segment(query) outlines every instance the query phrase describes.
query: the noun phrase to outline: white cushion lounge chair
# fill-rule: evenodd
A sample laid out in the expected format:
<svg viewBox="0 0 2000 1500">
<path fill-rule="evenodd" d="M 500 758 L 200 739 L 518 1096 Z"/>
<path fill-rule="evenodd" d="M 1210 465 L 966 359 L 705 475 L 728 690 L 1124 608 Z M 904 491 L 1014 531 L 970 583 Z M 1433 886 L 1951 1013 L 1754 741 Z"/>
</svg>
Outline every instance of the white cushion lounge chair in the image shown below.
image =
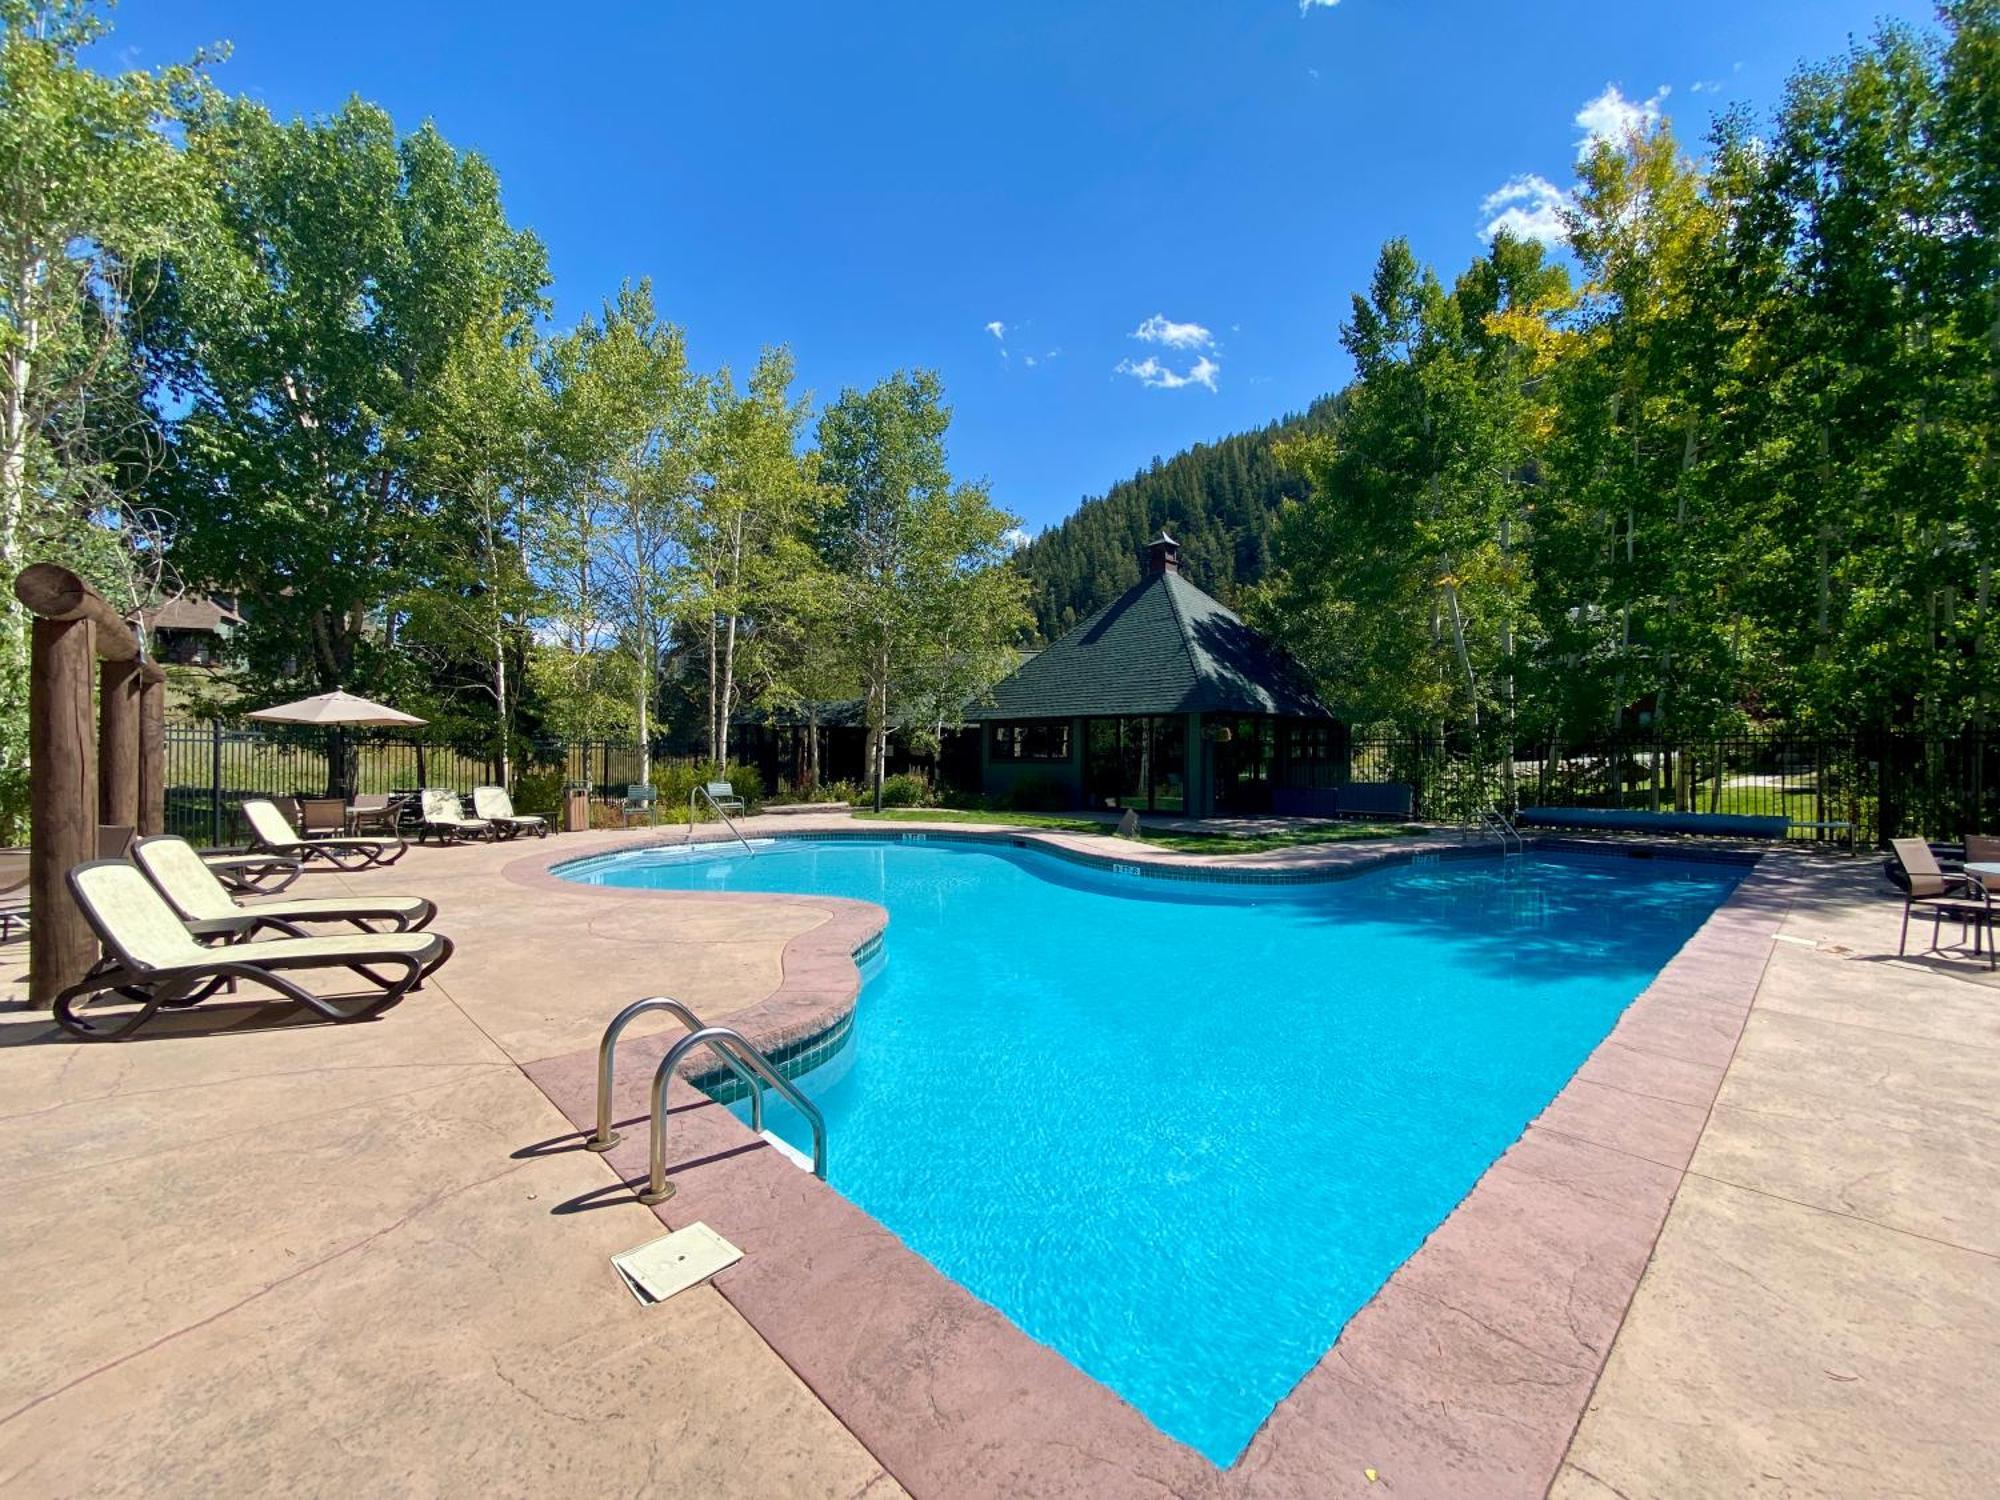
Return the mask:
<svg viewBox="0 0 2000 1500">
<path fill-rule="evenodd" d="M 324 860 L 342 869 L 352 869 L 395 863 L 407 850 L 408 844 L 400 838 L 352 836 L 302 837 L 272 801 L 254 798 L 242 804 L 242 810 L 251 832 L 250 852 L 285 855 L 303 861 Z"/>
<path fill-rule="evenodd" d="M 247 917 L 255 924 L 293 936 L 309 936 L 299 924 L 345 922 L 362 931 L 416 931 L 427 927 L 436 915 L 436 904 L 420 896 L 375 895 L 288 899 L 247 907 L 237 902 L 186 841 L 170 834 L 139 839 L 133 848 L 133 860 L 184 922 L 191 924 L 224 923 L 235 925 Z"/>
<path fill-rule="evenodd" d="M 462 838 L 490 839 L 498 835 L 494 825 L 486 819 L 466 816 L 460 797 L 456 793 L 426 788 L 422 793 L 422 818 L 419 835 L 420 839 L 435 834 L 443 843 Z"/>
<path fill-rule="evenodd" d="M 256 984 L 337 1021 L 364 1019 L 391 1007 L 452 955 L 450 940 L 435 932 L 367 933 L 243 942 L 209 948 L 182 922 L 137 866 L 122 860 L 96 860 L 76 865 L 65 877 L 77 903 L 103 945 L 105 956 L 83 980 L 64 989 L 55 999 L 55 1019 L 67 1030 L 88 1040 L 126 1036 L 164 1007 L 187 1008 L 236 983 Z M 366 993 L 339 998 L 316 994 L 287 977 L 287 971 L 334 969 L 350 972 L 367 983 Z M 136 1007 L 111 1016 L 86 1014 L 94 1003 L 107 1000 Z M 247 913 L 235 920 L 246 933 L 253 924 Z"/>
<path fill-rule="evenodd" d="M 472 792 L 474 816 L 492 824 L 503 837 L 509 838 L 530 832 L 545 838 L 549 831 L 546 820 L 538 815 L 520 815 L 515 812 L 508 792 L 500 786 L 476 786 Z"/>
</svg>

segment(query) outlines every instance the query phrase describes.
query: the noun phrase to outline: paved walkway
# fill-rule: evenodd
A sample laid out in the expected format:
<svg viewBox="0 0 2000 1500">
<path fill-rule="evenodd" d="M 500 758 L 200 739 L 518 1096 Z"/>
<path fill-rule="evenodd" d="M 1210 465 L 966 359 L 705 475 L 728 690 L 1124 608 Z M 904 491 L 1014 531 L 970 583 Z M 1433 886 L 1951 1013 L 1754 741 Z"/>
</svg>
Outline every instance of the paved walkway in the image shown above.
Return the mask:
<svg viewBox="0 0 2000 1500">
<path fill-rule="evenodd" d="M 641 1313 L 611 1276 L 605 1258 L 658 1232 L 653 1214 L 617 1194 L 598 1158 L 544 1148 L 570 1129 L 520 1067 L 589 1046 L 613 1004 L 665 988 L 717 1018 L 755 1004 L 778 985 L 784 945 L 829 917 L 780 900 L 676 914 L 597 891 L 556 892 L 499 878 L 522 847 L 417 850 L 389 873 L 310 878 L 314 894 L 350 885 L 431 893 L 461 950 L 438 980 L 375 1025 L 279 1025 L 269 1007 L 206 1007 L 148 1038 L 120 1045 L 69 1045 L 33 1012 L 0 1010 L 0 1328 L 0 1492 L 33 1496 L 243 1493 L 897 1495 L 897 1483 L 713 1288 Z M 1966 962 L 1894 963 L 1894 909 L 1865 861 L 1808 866 L 1694 1156 L 1553 1491 L 1560 1496 L 1965 1495 L 2000 1492 L 2000 1439 L 1990 1415 L 2000 1353 L 2000 986 Z M 1315 1493 L 1421 1494 L 1389 1473 L 1313 1475 Z M 0 984 L 19 995 L 20 947 L 0 950 Z M 621 842 L 602 834 L 563 838 L 565 853 Z"/>
</svg>

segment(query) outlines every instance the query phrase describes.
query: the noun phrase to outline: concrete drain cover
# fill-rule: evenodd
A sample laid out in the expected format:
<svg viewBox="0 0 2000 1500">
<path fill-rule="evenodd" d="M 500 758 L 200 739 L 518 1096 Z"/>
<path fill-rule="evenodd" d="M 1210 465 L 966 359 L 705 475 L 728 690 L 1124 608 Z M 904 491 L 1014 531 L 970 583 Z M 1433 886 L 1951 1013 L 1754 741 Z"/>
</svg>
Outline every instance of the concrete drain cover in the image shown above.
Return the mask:
<svg viewBox="0 0 2000 1500">
<path fill-rule="evenodd" d="M 613 1257 L 611 1262 L 641 1305 L 653 1305 L 709 1278 L 742 1258 L 742 1252 L 703 1223 L 697 1222 Z"/>
</svg>

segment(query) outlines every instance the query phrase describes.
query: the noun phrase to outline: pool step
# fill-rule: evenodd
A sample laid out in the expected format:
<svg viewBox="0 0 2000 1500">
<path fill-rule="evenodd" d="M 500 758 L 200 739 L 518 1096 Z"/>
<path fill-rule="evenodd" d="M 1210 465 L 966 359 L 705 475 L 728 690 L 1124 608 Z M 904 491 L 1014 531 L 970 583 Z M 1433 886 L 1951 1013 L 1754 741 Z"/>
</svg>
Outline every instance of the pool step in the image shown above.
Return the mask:
<svg viewBox="0 0 2000 1500">
<path fill-rule="evenodd" d="M 776 1151 L 800 1169 L 809 1172 L 813 1170 L 812 1159 L 772 1131 L 766 1129 L 758 1132 L 759 1136 Z"/>
</svg>

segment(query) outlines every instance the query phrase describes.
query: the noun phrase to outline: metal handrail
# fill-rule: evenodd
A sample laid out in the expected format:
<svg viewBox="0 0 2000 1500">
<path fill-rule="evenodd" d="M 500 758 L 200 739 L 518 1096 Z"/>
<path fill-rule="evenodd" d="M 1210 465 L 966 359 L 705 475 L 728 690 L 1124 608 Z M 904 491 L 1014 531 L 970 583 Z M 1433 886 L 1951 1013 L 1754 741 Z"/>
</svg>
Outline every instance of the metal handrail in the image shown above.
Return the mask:
<svg viewBox="0 0 2000 1500">
<path fill-rule="evenodd" d="M 1517 853 L 1525 853 L 1525 838 L 1510 820 L 1496 808 L 1489 805 L 1478 812 L 1478 820 L 1482 829 L 1496 833 L 1502 842 L 1504 857 L 1509 839 L 1513 841 Z"/>
<path fill-rule="evenodd" d="M 636 1001 L 619 1012 L 605 1029 L 599 1048 L 596 1133 L 584 1142 L 585 1149 L 600 1153 L 608 1150 L 622 1138 L 611 1126 L 614 1056 L 617 1040 L 628 1024 L 640 1015 L 653 1011 L 662 1011 L 674 1016 L 690 1033 L 702 1031 L 706 1024 L 685 1005 L 669 997 L 655 996 Z M 731 1055 L 723 1058 L 750 1091 L 753 1130 L 761 1131 L 763 1127 L 763 1084 L 757 1076 Z"/>
<path fill-rule="evenodd" d="M 826 1176 L 826 1125 L 820 1112 L 773 1064 L 738 1032 L 728 1027 L 703 1027 L 678 1040 L 667 1052 L 655 1073 L 651 1093 L 651 1120 L 648 1187 L 638 1195 L 641 1202 L 657 1204 L 671 1197 L 675 1189 L 665 1176 L 668 1085 L 681 1059 L 696 1047 L 705 1046 L 722 1056 L 733 1049 L 744 1062 L 756 1070 L 810 1122 L 813 1132 L 813 1173 L 823 1181 Z"/>
<path fill-rule="evenodd" d="M 754 857 L 754 849 L 716 799 L 705 786 L 697 784 L 690 790 L 687 842 L 691 845 L 694 835 L 697 798 L 705 798 L 721 820 L 728 828 L 731 834 L 747 853 Z"/>
</svg>

